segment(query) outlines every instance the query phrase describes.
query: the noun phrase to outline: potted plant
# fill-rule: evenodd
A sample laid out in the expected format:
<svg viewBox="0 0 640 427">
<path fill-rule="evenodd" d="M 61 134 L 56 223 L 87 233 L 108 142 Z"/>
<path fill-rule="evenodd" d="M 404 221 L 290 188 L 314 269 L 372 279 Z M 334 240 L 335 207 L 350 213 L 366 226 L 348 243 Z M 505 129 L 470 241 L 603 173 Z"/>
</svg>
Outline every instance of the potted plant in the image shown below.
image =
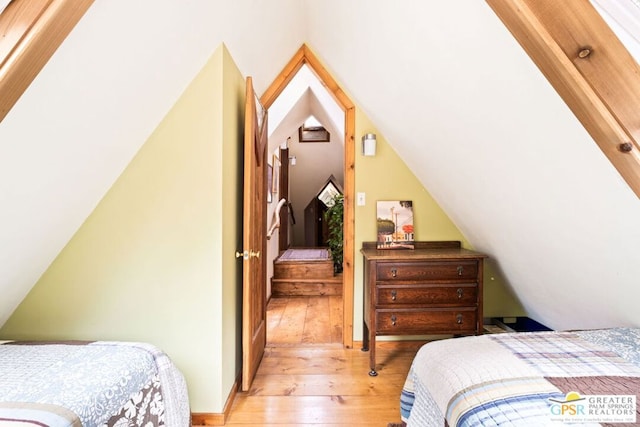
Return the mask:
<svg viewBox="0 0 640 427">
<path fill-rule="evenodd" d="M 334 273 L 338 273 L 342 272 L 343 258 L 343 223 L 344 201 L 344 196 L 341 194 L 336 194 L 331 200 L 331 204 L 325 212 L 324 217 L 328 230 L 327 244 L 329 247 L 334 265 Z"/>
</svg>

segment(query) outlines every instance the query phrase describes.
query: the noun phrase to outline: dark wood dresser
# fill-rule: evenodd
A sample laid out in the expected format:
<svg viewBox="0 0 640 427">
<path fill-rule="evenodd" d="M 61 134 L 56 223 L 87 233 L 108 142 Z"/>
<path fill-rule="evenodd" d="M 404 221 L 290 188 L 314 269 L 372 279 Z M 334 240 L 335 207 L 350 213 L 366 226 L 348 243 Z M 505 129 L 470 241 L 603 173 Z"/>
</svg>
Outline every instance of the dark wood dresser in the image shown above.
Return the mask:
<svg viewBox="0 0 640 427">
<path fill-rule="evenodd" d="M 483 329 L 482 310 L 483 261 L 486 255 L 474 251 L 462 249 L 459 241 L 415 242 L 415 249 L 376 249 L 376 242 L 364 242 L 361 252 L 364 257 L 364 286 L 363 351 L 370 351 L 370 376 L 377 376 L 375 353 L 376 336 L 389 335 L 428 335 L 443 334 L 464 335 L 481 334 Z"/>
</svg>

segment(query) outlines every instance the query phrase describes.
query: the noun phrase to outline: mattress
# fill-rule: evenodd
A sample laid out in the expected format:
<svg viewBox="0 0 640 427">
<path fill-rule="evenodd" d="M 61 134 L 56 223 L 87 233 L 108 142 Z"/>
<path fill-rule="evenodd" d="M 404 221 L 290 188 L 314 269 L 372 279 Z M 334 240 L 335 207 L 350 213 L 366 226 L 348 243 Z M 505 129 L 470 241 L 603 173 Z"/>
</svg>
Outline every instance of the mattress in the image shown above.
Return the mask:
<svg viewBox="0 0 640 427">
<path fill-rule="evenodd" d="M 422 347 L 416 355 L 402 391 L 401 400 L 401 416 L 408 427 L 451 426 L 482 426 L 489 425 L 512 426 L 580 425 L 633 425 L 640 420 L 636 403 L 640 400 L 640 328 L 615 328 L 591 331 L 511 333 L 458 338 L 432 342 Z"/>
<path fill-rule="evenodd" d="M 150 344 L 125 342 L 10 342 L 0 342 L 0 426 L 47 426 L 56 427 L 79 426 L 165 426 L 185 427 L 191 425 L 187 390 L 184 378 L 165 353 Z"/>
</svg>

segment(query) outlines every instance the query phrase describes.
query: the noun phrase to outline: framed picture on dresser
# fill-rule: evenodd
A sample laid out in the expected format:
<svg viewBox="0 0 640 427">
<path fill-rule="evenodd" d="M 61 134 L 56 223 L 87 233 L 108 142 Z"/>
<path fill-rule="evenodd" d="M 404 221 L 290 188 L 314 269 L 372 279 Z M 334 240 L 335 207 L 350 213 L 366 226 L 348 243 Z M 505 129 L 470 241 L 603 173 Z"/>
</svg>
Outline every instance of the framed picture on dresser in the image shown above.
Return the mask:
<svg viewBox="0 0 640 427">
<path fill-rule="evenodd" d="M 377 225 L 377 249 L 414 249 L 414 239 L 413 208 L 412 201 L 404 200 L 394 200 L 392 201 L 377 201 L 376 209 Z"/>
</svg>

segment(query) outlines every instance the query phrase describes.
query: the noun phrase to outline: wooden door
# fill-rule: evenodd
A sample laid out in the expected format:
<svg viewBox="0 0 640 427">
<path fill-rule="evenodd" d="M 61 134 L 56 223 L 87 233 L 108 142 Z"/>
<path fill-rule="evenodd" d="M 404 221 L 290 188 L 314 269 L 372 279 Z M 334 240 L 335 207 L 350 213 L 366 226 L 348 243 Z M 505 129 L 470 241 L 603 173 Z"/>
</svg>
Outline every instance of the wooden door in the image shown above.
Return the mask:
<svg viewBox="0 0 640 427">
<path fill-rule="evenodd" d="M 254 91 L 251 77 L 247 77 L 246 86 L 244 158 L 243 232 L 243 356 L 242 389 L 248 391 L 263 356 L 266 343 L 266 257 L 266 230 L 267 152 L 267 116 Z"/>
<path fill-rule="evenodd" d="M 280 221 L 278 253 L 286 250 L 289 246 L 289 219 L 290 221 L 289 210 L 290 203 L 289 196 L 289 148 L 284 149 L 280 148 L 280 159 L 281 163 L 279 181 L 279 195 L 280 199 L 285 198 L 287 201 L 285 205 L 280 211 Z"/>
</svg>

